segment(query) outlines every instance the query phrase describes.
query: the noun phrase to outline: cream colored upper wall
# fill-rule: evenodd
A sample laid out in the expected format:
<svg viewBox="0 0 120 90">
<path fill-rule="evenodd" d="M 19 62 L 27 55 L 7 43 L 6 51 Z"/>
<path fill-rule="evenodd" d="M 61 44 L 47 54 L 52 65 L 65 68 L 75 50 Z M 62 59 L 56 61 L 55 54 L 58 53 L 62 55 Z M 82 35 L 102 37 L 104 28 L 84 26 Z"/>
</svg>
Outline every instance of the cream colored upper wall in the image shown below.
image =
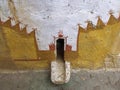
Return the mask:
<svg viewBox="0 0 120 90">
<path fill-rule="evenodd" d="M 27 24 L 30 26 L 26 29 L 28 29 L 28 32 L 32 31 L 32 28 L 37 28 L 36 38 L 37 38 L 39 49 L 43 50 L 47 50 L 49 49 L 48 45 L 52 42 L 53 42 L 53 36 L 57 35 L 57 33 L 59 30 L 63 30 L 63 34 L 64 32 L 65 36 L 68 36 L 68 44 L 72 45 L 73 48 L 71 49 L 76 50 L 77 42 L 78 27 L 77 26 L 78 23 L 82 24 L 83 28 L 84 26 L 85 28 L 87 23 L 85 23 L 86 20 L 90 20 L 93 21 L 94 24 L 96 24 L 97 18 L 96 18 L 98 15 L 101 16 L 102 20 L 106 23 L 109 17 L 108 11 L 112 9 L 113 10 L 116 17 L 118 17 L 118 14 L 120 10 L 119 4 L 120 6 L 120 1 L 118 0 L 13 0 L 13 3 L 10 4 L 12 5 L 14 3 L 17 16 L 19 20 L 25 24 Z M 8 5 L 8 1 L 11 1 L 9 0 L 0 0 L 0 8 L 2 20 L 3 20 L 7 19 L 5 17 L 11 16 L 15 16 L 15 15 L 14 11 L 9 9 L 10 8 Z"/>
</svg>

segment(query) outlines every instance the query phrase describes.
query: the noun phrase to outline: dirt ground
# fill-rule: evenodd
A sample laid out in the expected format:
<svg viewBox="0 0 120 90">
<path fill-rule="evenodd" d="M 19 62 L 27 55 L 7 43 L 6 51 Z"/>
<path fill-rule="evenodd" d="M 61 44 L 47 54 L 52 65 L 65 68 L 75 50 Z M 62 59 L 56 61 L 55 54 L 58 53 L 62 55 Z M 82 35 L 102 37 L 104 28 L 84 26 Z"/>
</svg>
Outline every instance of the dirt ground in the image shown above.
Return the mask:
<svg viewBox="0 0 120 90">
<path fill-rule="evenodd" d="M 111 70 L 78 70 L 72 70 L 71 78 L 69 82 L 66 84 L 60 85 L 56 85 L 51 82 L 50 77 L 50 71 L 48 70 L 43 70 L 37 71 L 39 70 L 29 71 L 13 71 L 15 72 L 9 71 L 4 71 L 0 72 L 0 90 L 120 90 L 120 70 L 117 70 L 113 69 Z"/>
</svg>

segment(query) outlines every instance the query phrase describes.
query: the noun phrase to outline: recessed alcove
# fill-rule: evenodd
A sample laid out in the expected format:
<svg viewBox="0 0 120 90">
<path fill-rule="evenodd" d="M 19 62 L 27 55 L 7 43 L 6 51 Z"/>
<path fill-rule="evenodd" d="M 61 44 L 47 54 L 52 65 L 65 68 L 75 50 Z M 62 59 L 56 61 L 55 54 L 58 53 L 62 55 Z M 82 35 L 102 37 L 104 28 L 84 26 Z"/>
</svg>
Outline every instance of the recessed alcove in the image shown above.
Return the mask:
<svg viewBox="0 0 120 90">
<path fill-rule="evenodd" d="M 64 39 L 57 39 L 56 42 L 56 60 L 59 60 L 64 61 Z"/>
</svg>

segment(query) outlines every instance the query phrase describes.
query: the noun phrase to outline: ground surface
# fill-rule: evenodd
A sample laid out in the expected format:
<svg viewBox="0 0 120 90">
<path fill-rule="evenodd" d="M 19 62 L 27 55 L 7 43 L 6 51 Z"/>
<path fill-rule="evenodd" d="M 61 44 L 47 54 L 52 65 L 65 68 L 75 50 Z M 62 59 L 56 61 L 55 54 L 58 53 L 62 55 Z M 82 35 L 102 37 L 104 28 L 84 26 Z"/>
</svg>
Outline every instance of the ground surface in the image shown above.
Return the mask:
<svg viewBox="0 0 120 90">
<path fill-rule="evenodd" d="M 76 70 L 72 71 L 71 79 L 69 83 L 62 85 L 55 85 L 51 83 L 50 78 L 50 72 L 46 70 L 47 71 L 16 71 L 12 72 L 8 71 L 4 71 L 0 72 L 0 90 L 120 90 L 120 70 L 111 70 L 107 71 L 103 70 L 94 70 L 96 71 L 90 70 Z"/>
</svg>

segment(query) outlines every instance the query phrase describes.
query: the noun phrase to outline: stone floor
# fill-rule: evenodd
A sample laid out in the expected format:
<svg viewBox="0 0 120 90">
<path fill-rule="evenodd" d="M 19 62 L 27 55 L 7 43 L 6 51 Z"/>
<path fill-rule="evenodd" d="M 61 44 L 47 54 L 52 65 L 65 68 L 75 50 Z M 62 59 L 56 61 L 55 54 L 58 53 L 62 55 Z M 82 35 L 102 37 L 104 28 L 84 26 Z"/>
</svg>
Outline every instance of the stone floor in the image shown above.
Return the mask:
<svg viewBox="0 0 120 90">
<path fill-rule="evenodd" d="M 46 70 L 34 71 L 12 71 L 14 72 L 6 71 L 1 71 L 0 74 L 0 90 L 120 90 L 120 70 L 117 70 L 114 69 L 110 70 L 77 70 L 72 70 L 71 78 L 69 82 L 69 83 L 61 85 L 56 85 L 51 82 L 50 77 L 50 71 Z"/>
</svg>

